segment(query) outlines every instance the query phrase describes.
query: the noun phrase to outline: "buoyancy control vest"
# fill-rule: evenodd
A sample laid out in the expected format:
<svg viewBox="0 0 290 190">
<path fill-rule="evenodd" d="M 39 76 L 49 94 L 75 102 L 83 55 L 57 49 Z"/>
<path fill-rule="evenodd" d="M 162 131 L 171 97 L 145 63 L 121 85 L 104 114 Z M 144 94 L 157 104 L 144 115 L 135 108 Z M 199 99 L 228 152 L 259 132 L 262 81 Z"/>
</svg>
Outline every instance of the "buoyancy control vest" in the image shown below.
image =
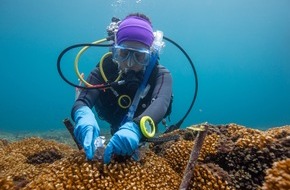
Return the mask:
<svg viewBox="0 0 290 190">
<path fill-rule="evenodd" d="M 98 115 L 100 119 L 104 120 L 111 124 L 112 131 L 116 131 L 118 128 L 124 117 L 128 112 L 129 107 L 125 108 L 121 107 L 118 103 L 119 98 L 123 95 L 127 95 L 133 100 L 137 89 L 132 89 L 124 87 L 124 85 L 113 86 L 113 89 L 99 90 L 99 97 L 96 101 L 95 108 Z M 148 81 L 150 88 L 148 92 L 144 98 L 140 99 L 139 105 L 135 113 L 134 117 L 135 117 L 143 113 L 146 108 L 151 104 L 152 98 L 152 94 L 156 84 L 156 79 L 158 72 L 158 64 L 156 64 L 152 72 Z M 109 82 L 115 81 L 119 74 L 118 65 L 112 61 L 112 57 L 110 56 L 104 59 L 104 63 L 102 64 L 104 72 Z M 167 111 L 164 117 L 166 117 L 171 113 L 172 101 L 171 101 Z M 101 75 L 98 68 L 99 75 L 100 77 Z M 121 81 L 124 76 L 121 76 Z M 119 94 L 114 93 L 113 90 Z M 100 65 L 97 65 L 99 69 Z"/>
</svg>

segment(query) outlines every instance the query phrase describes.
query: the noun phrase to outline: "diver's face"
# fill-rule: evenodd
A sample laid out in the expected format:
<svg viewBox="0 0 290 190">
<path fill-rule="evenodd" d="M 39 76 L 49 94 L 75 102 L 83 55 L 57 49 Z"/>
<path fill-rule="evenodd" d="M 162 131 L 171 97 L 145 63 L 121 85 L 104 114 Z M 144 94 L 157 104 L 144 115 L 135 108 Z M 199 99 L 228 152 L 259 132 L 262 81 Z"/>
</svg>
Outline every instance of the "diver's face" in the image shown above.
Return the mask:
<svg viewBox="0 0 290 190">
<path fill-rule="evenodd" d="M 126 72 L 130 70 L 137 72 L 144 70 L 149 63 L 150 57 L 150 51 L 149 47 L 139 42 L 131 41 L 127 41 L 122 43 L 118 46 L 113 47 L 113 59 L 118 63 L 120 71 Z"/>
</svg>

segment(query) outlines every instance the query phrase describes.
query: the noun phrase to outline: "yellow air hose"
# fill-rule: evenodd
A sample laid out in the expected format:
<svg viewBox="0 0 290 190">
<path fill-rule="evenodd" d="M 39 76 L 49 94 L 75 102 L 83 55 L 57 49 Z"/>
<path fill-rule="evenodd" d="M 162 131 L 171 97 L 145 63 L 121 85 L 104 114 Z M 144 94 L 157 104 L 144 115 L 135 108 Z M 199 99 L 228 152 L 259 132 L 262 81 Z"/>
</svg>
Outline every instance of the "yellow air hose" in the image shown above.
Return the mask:
<svg viewBox="0 0 290 190">
<path fill-rule="evenodd" d="M 75 59 L 74 64 L 74 69 L 76 74 L 80 81 L 84 83 L 87 87 L 93 87 L 95 86 L 89 83 L 83 78 L 83 74 L 80 74 L 78 67 L 78 64 L 80 57 L 90 46 L 85 46 L 79 51 Z M 118 103 L 121 108 L 125 109 L 129 107 L 131 103 L 131 98 L 127 95 L 123 95 L 118 98 Z M 99 65 L 101 75 L 103 79 L 107 84 L 108 80 L 103 69 L 103 67 L 104 59 L 112 55 L 112 52 L 107 52 L 107 53 L 103 55 L 100 61 L 100 67 Z M 100 40 L 99 40 L 92 43 L 93 44 L 99 44 L 104 42 L 108 40 L 105 38 Z M 114 82 L 118 82 L 120 79 L 122 75 L 122 72 L 119 72 L 119 74 L 117 78 L 116 78 Z M 119 96 L 117 92 L 111 87 L 109 87 L 113 92 L 116 96 Z M 123 105 L 122 100 L 126 100 L 127 99 L 126 105 Z"/>
<path fill-rule="evenodd" d="M 111 54 L 112 56 L 112 52 L 106 52 L 108 53 L 104 54 L 100 61 L 100 71 L 101 75 L 105 82 L 108 82 L 108 80 L 104 72 L 103 67 L 103 63 L 105 58 L 110 56 Z M 120 71 L 119 74 L 115 81 L 114 82 L 120 81 L 119 80 L 122 74 Z"/>
<path fill-rule="evenodd" d="M 118 99 L 118 104 L 121 108 L 125 109 L 129 107 L 131 104 L 131 98 L 127 95 L 121 95 Z M 113 54 L 111 53 L 113 52 L 109 52 L 105 54 L 104 54 L 100 61 L 100 71 L 101 75 L 105 82 L 108 82 L 108 80 L 103 69 L 103 63 L 105 58 Z M 119 81 L 120 77 L 121 79 L 122 73 L 123 72 L 119 72 L 119 74 L 117 78 L 116 78 L 114 82 L 115 82 Z M 119 95 L 111 86 L 110 88 L 116 96 L 120 96 Z"/>
<path fill-rule="evenodd" d="M 85 80 L 84 79 L 81 75 L 79 71 L 78 66 L 79 59 L 82 54 L 83 53 L 91 46 L 86 46 L 82 48 L 78 53 L 75 59 L 74 64 L 74 69 L 77 76 L 87 87 L 93 87 L 93 85 L 89 83 Z M 105 38 L 100 40 L 99 40 L 92 43 L 93 44 L 99 44 L 104 42 L 108 40 Z"/>
</svg>

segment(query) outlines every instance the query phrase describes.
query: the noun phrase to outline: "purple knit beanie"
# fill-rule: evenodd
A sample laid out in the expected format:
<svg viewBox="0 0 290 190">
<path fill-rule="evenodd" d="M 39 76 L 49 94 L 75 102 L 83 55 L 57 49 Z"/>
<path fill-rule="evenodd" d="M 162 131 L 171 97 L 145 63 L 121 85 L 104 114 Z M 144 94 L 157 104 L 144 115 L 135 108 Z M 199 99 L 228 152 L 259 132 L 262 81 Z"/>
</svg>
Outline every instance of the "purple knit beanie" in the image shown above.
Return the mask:
<svg viewBox="0 0 290 190">
<path fill-rule="evenodd" d="M 153 30 L 151 24 L 146 20 L 142 18 L 135 16 L 130 16 L 126 18 L 120 23 L 117 33 L 117 44 L 119 44 L 123 42 L 124 41 L 137 41 L 142 43 L 150 47 L 152 44 L 154 39 Z"/>
</svg>

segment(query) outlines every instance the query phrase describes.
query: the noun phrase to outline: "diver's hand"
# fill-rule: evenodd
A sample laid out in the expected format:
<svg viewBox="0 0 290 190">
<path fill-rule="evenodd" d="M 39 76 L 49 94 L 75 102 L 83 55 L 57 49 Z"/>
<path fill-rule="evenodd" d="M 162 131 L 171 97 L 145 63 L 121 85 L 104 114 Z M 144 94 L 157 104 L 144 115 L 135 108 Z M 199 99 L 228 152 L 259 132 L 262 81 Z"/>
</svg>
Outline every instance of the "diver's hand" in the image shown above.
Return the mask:
<svg viewBox="0 0 290 190">
<path fill-rule="evenodd" d="M 95 149 L 94 142 L 95 140 L 99 135 L 100 130 L 94 115 L 92 111 L 89 107 L 85 106 L 83 106 L 76 111 L 74 115 L 75 123 L 76 121 L 76 126 L 74 130 L 74 135 L 79 143 L 80 144 L 81 144 L 84 149 L 87 159 L 90 160 L 93 158 Z"/>
<path fill-rule="evenodd" d="M 125 155 L 129 155 L 130 156 L 134 154 L 136 149 L 138 148 L 139 142 L 142 136 L 141 133 L 140 129 L 135 122 L 127 122 L 119 128 L 119 129 L 112 137 L 106 147 L 104 155 L 104 163 L 107 164 L 109 163 L 113 154 L 125 156 Z M 136 160 L 138 159 L 134 156 L 132 157 Z"/>
</svg>

